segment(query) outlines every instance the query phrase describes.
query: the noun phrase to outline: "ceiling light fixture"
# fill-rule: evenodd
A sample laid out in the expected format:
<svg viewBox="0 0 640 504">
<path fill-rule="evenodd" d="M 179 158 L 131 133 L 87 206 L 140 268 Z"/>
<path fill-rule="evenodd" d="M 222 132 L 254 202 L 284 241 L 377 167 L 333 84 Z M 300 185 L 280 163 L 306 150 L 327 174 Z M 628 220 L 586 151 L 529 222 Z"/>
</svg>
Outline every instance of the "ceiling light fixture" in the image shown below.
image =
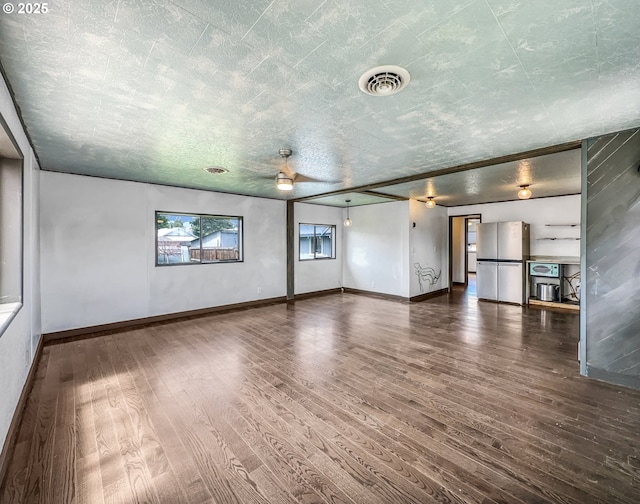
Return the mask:
<svg viewBox="0 0 640 504">
<path fill-rule="evenodd" d="M 293 188 L 293 179 L 287 175 L 288 174 L 281 170 L 278 174 L 276 178 L 276 182 L 278 190 L 287 191 L 291 191 Z M 289 149 L 279 149 L 279 155 L 285 160 L 285 169 L 288 173 L 287 158 L 291 155 L 292 151 Z"/>
<path fill-rule="evenodd" d="M 279 172 L 276 180 L 278 189 L 284 191 L 289 191 L 293 189 L 293 183 L 292 179 L 282 172 Z"/>
<path fill-rule="evenodd" d="M 531 197 L 532 193 L 530 189 L 529 190 L 529 185 L 521 185 L 519 190 L 518 193 L 518 198 L 523 200 L 528 199 Z"/>
<path fill-rule="evenodd" d="M 349 204 L 351 201 L 352 200 L 348 199 L 344 201 L 347 203 L 347 216 L 345 220 L 344 221 L 344 226 L 348 227 L 352 225 L 352 222 L 349 216 Z"/>
<path fill-rule="evenodd" d="M 431 209 L 435 207 L 436 205 L 436 203 L 432 196 L 429 196 L 427 199 L 426 204 L 425 202 L 426 207 Z"/>
</svg>

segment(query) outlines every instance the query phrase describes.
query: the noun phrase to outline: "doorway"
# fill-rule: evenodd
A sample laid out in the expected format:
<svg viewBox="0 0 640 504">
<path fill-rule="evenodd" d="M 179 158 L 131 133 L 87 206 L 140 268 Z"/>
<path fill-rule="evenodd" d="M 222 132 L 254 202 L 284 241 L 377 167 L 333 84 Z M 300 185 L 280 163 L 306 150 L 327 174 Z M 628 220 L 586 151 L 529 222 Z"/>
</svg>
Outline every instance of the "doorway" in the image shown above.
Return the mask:
<svg viewBox="0 0 640 504">
<path fill-rule="evenodd" d="M 449 266 L 450 290 L 455 286 L 461 286 L 466 290 L 469 295 L 475 295 L 476 249 L 476 225 L 481 222 L 481 214 L 468 214 L 470 215 L 450 216 L 449 223 Z"/>
</svg>

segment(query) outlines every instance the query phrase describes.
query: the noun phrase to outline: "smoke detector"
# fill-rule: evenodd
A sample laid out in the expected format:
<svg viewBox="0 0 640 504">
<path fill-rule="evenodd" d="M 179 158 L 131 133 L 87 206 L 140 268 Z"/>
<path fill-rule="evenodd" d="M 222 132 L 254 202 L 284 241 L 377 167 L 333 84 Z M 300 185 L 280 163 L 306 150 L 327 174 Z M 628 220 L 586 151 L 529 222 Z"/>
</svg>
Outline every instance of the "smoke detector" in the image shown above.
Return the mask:
<svg viewBox="0 0 640 504">
<path fill-rule="evenodd" d="M 370 69 L 361 76 L 358 83 L 361 91 L 372 96 L 388 96 L 397 93 L 406 87 L 410 81 L 410 75 L 408 71 L 401 67 L 393 65 L 384 65 Z"/>
<path fill-rule="evenodd" d="M 227 173 L 229 170 L 225 168 L 218 166 L 211 166 L 209 167 L 205 167 L 204 170 L 205 171 L 211 174 L 220 174 Z"/>
</svg>

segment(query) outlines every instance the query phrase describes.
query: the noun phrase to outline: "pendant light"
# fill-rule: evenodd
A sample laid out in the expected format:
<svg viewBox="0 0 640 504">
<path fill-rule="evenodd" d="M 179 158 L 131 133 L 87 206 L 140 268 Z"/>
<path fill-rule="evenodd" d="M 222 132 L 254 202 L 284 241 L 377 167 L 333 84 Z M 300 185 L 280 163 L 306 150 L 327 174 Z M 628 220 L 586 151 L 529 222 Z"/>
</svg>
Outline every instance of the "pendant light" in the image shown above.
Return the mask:
<svg viewBox="0 0 640 504">
<path fill-rule="evenodd" d="M 352 225 L 352 222 L 349 216 L 349 203 L 352 201 L 349 199 L 345 200 L 345 201 L 347 205 L 347 216 L 345 220 L 344 221 L 344 226 L 348 227 Z"/>
<path fill-rule="evenodd" d="M 281 170 L 278 174 L 276 178 L 276 184 L 278 189 L 284 191 L 291 191 L 293 188 L 293 179 L 287 175 L 288 174 Z M 288 173 L 287 158 L 291 155 L 292 151 L 289 149 L 279 149 L 279 155 L 285 160 L 285 169 Z"/>
<path fill-rule="evenodd" d="M 435 207 L 436 205 L 436 203 L 433 197 L 431 196 L 430 195 L 427 199 L 427 201 L 425 204 L 427 208 L 431 209 Z"/>
<path fill-rule="evenodd" d="M 529 185 L 521 185 L 519 190 L 518 193 L 518 198 L 523 200 L 528 199 L 531 197 L 532 193 L 530 189 L 529 190 Z"/>
</svg>

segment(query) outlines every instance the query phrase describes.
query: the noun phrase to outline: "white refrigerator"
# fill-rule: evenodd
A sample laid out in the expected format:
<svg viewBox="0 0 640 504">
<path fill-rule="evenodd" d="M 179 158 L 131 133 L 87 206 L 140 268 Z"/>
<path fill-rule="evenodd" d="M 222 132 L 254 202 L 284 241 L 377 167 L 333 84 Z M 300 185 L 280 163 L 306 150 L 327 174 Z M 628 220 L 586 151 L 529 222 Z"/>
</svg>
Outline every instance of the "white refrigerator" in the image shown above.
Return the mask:
<svg viewBox="0 0 640 504">
<path fill-rule="evenodd" d="M 477 262 L 476 279 L 477 297 L 481 299 L 519 304 L 525 303 L 525 261 L 529 258 L 530 244 L 530 234 L 529 225 L 521 221 L 507 222 L 481 223 L 477 225 Z"/>
</svg>

